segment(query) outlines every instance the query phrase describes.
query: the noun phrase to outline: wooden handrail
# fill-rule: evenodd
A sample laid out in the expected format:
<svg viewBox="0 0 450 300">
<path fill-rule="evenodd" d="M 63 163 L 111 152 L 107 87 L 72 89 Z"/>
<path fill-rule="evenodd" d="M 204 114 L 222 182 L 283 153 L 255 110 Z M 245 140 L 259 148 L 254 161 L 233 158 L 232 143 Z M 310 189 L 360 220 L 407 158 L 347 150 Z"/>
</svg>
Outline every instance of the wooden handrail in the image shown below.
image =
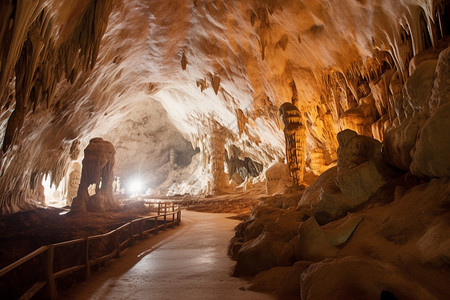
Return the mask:
<svg viewBox="0 0 450 300">
<path fill-rule="evenodd" d="M 53 244 L 54 247 L 59 247 L 66 246 L 79 243 L 85 241 L 85 238 L 78 238 L 80 239 L 71 240 L 58 243 Z"/>
<path fill-rule="evenodd" d="M 12 270 L 31 259 L 40 254 L 48 250 L 48 246 L 43 246 L 39 248 L 30 253 L 13 263 L 7 266 L 0 270 L 0 277 Z"/>
<path fill-rule="evenodd" d="M 85 268 L 86 270 L 86 278 L 90 277 L 90 264 L 113 257 L 120 257 L 121 247 L 128 245 L 126 248 L 134 243 L 135 237 L 143 236 L 143 233 L 147 233 L 157 231 L 162 228 L 165 230 L 168 224 L 180 225 L 181 217 L 181 210 L 178 205 L 175 211 L 175 206 L 172 202 L 172 211 L 167 213 L 167 201 L 164 206 L 164 213 L 161 214 L 161 202 L 156 202 L 153 204 L 158 204 L 158 215 L 138 218 L 131 221 L 107 233 L 62 242 L 43 246 L 37 249 L 0 270 L 0 277 L 6 274 L 26 262 L 42 253 L 47 252 L 47 266 L 46 271 L 47 281 L 38 280 L 35 284 L 22 295 L 21 299 L 28 299 L 46 285 L 49 287 L 49 294 L 51 299 L 56 299 L 57 293 L 55 283 L 55 278 L 66 275 Z M 71 266 L 57 272 L 53 271 L 54 253 L 54 248 L 72 245 L 84 242 L 86 247 L 82 248 L 80 256 L 84 257 L 84 264 L 80 265 Z M 92 240 L 109 236 L 114 234 L 115 240 L 114 249 L 108 254 L 98 258 L 89 259 L 89 242 Z M 133 224 L 140 224 L 145 220 L 154 220 L 153 226 L 146 230 L 143 226 L 133 226 Z M 128 227 L 128 237 L 121 243 L 119 240 L 119 231 Z M 159 217 L 163 217 L 163 224 L 158 225 Z M 167 215 L 172 215 L 172 220 L 167 219 Z"/>
</svg>

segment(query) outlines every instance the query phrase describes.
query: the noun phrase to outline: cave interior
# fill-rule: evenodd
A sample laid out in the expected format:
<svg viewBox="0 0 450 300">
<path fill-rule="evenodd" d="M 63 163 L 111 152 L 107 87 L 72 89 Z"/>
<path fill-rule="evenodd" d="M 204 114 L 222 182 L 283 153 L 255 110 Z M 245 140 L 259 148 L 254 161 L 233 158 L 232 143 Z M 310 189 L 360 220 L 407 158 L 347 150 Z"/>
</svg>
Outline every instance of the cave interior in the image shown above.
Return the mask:
<svg viewBox="0 0 450 300">
<path fill-rule="evenodd" d="M 21 1 L 5 0 L 0 2 L 0 239 L 3 267 L 40 246 L 111 230 L 110 216 L 120 223 L 140 215 L 141 199 L 177 199 L 211 212 L 232 212 L 243 218 L 230 242 L 229 255 L 236 263 L 233 275 L 253 278 L 253 290 L 306 299 L 450 299 L 450 0 L 341 0 L 259 0 L 243 1 L 221 0 L 166 1 L 160 0 L 39 0 Z"/>
</svg>

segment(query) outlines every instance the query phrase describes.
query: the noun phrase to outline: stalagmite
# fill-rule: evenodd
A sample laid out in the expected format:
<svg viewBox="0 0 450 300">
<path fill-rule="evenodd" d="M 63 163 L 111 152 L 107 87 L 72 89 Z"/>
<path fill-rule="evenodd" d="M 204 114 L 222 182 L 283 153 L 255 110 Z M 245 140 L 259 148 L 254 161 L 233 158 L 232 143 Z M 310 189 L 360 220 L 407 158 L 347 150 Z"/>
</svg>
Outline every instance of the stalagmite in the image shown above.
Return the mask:
<svg viewBox="0 0 450 300">
<path fill-rule="evenodd" d="M 224 171 L 225 157 L 225 130 L 216 124 L 215 124 L 210 128 L 208 144 L 210 143 L 207 147 L 212 150 L 210 158 L 211 162 L 211 171 L 213 178 L 211 193 L 215 195 L 219 195 L 224 193 L 228 190 L 227 176 Z"/>
<path fill-rule="evenodd" d="M 82 167 L 78 162 L 74 162 L 71 166 L 69 170 L 69 174 L 67 182 L 66 193 L 65 198 L 66 196 L 66 204 L 68 205 L 72 205 L 73 200 L 77 195 L 81 178 L 81 175 Z"/>
<path fill-rule="evenodd" d="M 80 182 L 77 195 L 73 200 L 71 211 L 102 211 L 119 208 L 119 204 L 114 200 L 113 191 L 113 186 L 114 178 L 113 169 L 115 161 L 115 150 L 112 144 L 100 138 L 95 138 L 90 140 L 89 144 L 84 151 L 84 156 Z M 95 195 L 90 196 L 88 192 L 88 187 L 93 184 L 95 184 Z"/>
<path fill-rule="evenodd" d="M 306 129 L 303 123 L 299 110 L 291 103 L 284 103 L 280 108 L 280 112 L 281 118 L 284 124 L 284 129 L 286 144 L 286 156 L 289 169 L 296 185 L 299 185 L 303 183 L 304 172 L 305 168 L 306 135 Z"/>
</svg>

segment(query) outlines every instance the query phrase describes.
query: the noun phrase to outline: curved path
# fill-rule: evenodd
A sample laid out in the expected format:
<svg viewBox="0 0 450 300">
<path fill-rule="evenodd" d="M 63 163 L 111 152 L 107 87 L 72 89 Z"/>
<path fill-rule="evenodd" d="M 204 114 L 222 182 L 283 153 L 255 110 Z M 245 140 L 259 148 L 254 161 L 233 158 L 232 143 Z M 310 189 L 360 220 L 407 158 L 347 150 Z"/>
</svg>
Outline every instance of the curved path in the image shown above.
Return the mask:
<svg viewBox="0 0 450 300">
<path fill-rule="evenodd" d="M 115 260 L 108 266 L 93 274 L 90 280 L 84 282 L 74 288 L 61 297 L 69 299 L 203 299 L 276 299 L 272 296 L 245 290 L 250 285 L 246 280 L 230 276 L 234 263 L 227 255 L 227 248 L 238 221 L 226 218 L 229 214 L 214 214 L 183 211 L 181 225 L 139 242 L 134 246 L 125 251 L 119 260 Z"/>
</svg>

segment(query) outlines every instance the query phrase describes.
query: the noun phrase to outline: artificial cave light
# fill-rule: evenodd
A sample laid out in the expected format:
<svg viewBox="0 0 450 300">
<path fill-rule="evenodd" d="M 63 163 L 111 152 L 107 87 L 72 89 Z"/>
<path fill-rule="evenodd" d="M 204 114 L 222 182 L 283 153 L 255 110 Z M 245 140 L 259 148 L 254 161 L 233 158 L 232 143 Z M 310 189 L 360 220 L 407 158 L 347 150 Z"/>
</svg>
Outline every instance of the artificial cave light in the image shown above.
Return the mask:
<svg viewBox="0 0 450 300">
<path fill-rule="evenodd" d="M 134 178 L 130 180 L 127 185 L 127 191 L 130 195 L 137 196 L 141 195 L 145 190 L 144 184 L 140 178 Z"/>
</svg>

